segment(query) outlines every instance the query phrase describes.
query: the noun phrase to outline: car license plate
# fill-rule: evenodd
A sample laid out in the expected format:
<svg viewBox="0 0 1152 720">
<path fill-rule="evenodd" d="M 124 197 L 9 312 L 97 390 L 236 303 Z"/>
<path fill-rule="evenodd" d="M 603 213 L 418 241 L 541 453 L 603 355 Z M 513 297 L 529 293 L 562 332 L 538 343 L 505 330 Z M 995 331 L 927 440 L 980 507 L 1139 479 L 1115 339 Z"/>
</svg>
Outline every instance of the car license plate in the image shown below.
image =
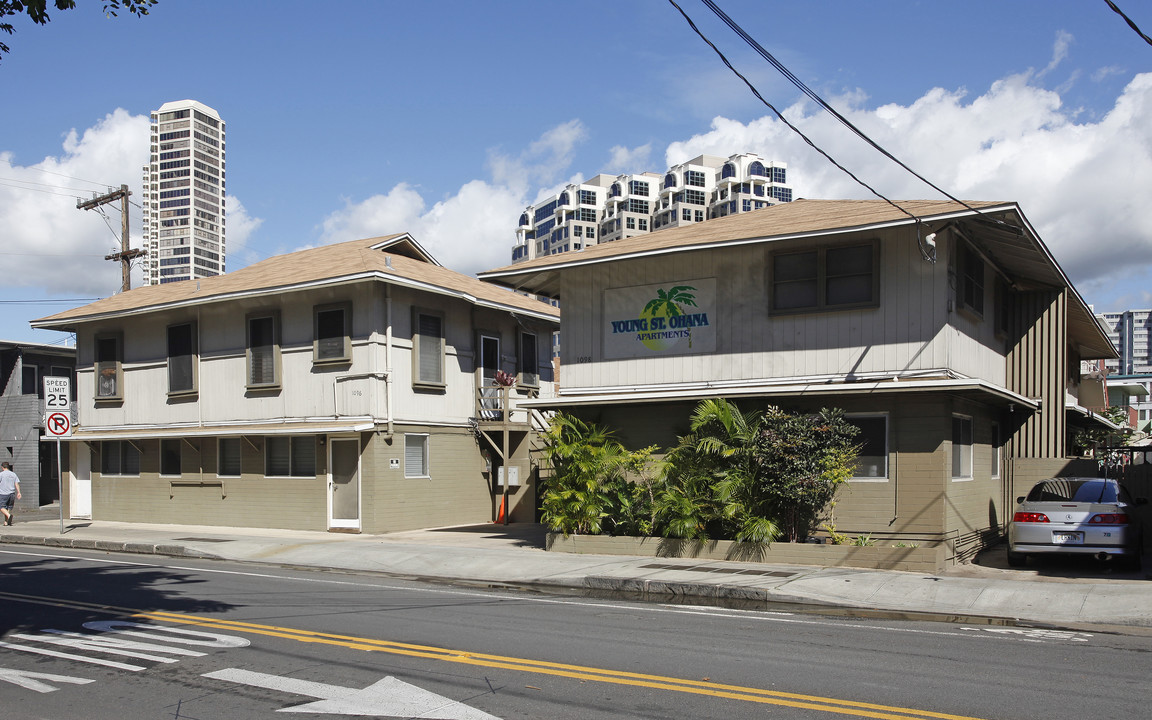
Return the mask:
<svg viewBox="0 0 1152 720">
<path fill-rule="evenodd" d="M 1083 537 L 1082 533 L 1076 532 L 1053 532 L 1053 537 L 1052 542 L 1055 544 L 1083 544 Z"/>
</svg>

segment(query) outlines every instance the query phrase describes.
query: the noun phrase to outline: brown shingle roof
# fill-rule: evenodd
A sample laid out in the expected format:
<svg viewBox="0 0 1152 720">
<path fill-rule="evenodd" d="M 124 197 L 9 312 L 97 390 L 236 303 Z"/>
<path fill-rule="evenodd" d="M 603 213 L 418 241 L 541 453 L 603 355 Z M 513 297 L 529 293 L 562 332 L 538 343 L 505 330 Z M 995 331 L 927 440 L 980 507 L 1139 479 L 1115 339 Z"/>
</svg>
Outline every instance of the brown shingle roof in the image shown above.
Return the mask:
<svg viewBox="0 0 1152 720">
<path fill-rule="evenodd" d="M 923 200 L 896 202 L 907 214 L 884 200 L 801 200 L 689 225 L 657 231 L 622 240 L 595 245 L 576 252 L 561 253 L 479 273 L 484 278 L 573 263 L 581 263 L 630 254 L 641 254 L 727 242 L 835 231 L 845 231 L 892 222 L 909 222 L 911 215 L 924 220 L 959 212 L 968 212 L 968 208 L 958 202 Z M 970 208 L 979 209 L 1013 204 L 1003 202 L 975 201 L 966 203 Z"/>
<path fill-rule="evenodd" d="M 550 305 L 503 289 L 432 263 L 412 258 L 386 247 L 375 250 L 371 247 L 406 238 L 403 234 L 351 241 L 307 249 L 273 257 L 236 271 L 213 277 L 138 288 L 103 299 L 90 304 L 32 321 L 33 328 L 65 329 L 77 322 L 115 315 L 161 309 L 170 306 L 219 301 L 239 295 L 279 292 L 314 283 L 335 282 L 360 276 L 375 275 L 386 281 L 415 283 L 492 304 L 558 318 L 560 312 Z"/>
</svg>

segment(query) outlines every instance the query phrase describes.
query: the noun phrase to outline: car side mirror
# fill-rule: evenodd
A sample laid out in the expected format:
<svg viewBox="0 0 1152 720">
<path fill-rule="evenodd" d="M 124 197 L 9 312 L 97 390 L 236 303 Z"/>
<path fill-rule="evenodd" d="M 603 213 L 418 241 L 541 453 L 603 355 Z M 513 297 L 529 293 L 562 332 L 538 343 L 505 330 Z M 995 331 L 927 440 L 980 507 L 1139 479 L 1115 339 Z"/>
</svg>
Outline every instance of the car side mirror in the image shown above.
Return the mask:
<svg viewBox="0 0 1152 720">
<path fill-rule="evenodd" d="M 1016 504 L 1020 504 L 1024 502 L 1025 498 L 1024 496 L 1020 496 L 1016 498 Z"/>
</svg>

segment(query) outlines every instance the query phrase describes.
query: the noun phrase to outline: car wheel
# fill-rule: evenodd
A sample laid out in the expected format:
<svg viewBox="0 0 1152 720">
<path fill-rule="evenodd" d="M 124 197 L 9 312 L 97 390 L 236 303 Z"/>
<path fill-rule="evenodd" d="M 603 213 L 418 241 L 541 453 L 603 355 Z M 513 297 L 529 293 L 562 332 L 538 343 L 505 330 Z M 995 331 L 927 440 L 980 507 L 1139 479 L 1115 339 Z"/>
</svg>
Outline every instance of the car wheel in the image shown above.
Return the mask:
<svg viewBox="0 0 1152 720">
<path fill-rule="evenodd" d="M 1007 560 L 1010 567 L 1023 567 L 1026 563 L 1027 556 L 1023 554 L 1009 551 L 1007 554 Z"/>
</svg>

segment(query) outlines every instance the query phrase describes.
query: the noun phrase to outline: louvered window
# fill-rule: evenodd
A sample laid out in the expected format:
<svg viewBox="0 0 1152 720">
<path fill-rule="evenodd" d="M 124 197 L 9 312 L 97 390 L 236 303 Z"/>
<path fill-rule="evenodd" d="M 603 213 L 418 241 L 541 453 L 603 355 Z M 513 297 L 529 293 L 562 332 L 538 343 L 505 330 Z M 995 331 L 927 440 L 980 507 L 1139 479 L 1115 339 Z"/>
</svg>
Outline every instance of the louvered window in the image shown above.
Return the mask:
<svg viewBox="0 0 1152 720">
<path fill-rule="evenodd" d="M 192 322 L 167 327 L 168 373 L 168 393 L 190 393 L 196 391 L 196 325 Z"/>
<path fill-rule="evenodd" d="M 315 438 L 311 436 L 266 436 L 265 441 L 265 475 L 269 477 L 313 477 L 316 473 L 316 457 Z"/>
<path fill-rule="evenodd" d="M 428 477 L 428 445 L 429 435 L 406 434 L 404 447 L 405 457 L 404 477 Z"/>
<path fill-rule="evenodd" d="M 279 385 L 279 318 L 277 314 L 248 317 L 247 376 L 247 386 L 252 387 L 274 387 Z"/>
<path fill-rule="evenodd" d="M 444 386 L 443 358 L 444 346 L 443 317 L 438 314 L 417 311 L 415 314 L 416 336 L 413 343 L 415 351 L 414 367 L 415 384 L 421 385 Z"/>
</svg>

